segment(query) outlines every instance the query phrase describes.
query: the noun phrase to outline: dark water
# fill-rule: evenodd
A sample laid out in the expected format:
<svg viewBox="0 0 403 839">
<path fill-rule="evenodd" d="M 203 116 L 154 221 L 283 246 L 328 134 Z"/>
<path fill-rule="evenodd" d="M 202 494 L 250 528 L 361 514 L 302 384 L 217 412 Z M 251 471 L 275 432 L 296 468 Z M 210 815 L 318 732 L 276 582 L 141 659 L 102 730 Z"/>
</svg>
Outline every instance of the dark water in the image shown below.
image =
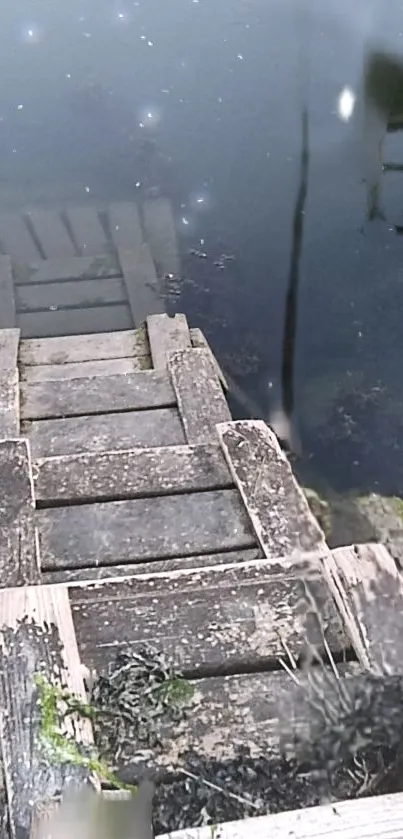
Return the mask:
<svg viewBox="0 0 403 839">
<path fill-rule="evenodd" d="M 318 476 L 336 488 L 403 493 L 403 238 L 395 228 L 403 224 L 403 172 L 382 174 L 384 218 L 368 222 L 362 126 L 364 56 L 373 45 L 393 55 L 403 55 L 403 3 L 399 0 L 204 0 L 22 0 L 5 2 L 0 13 L 0 200 L 4 207 L 107 201 L 135 197 L 137 183 L 148 180 L 173 200 L 183 256 L 183 283 L 176 309 L 186 312 L 192 324 L 202 327 L 225 368 L 243 391 L 233 407 L 237 416 L 245 415 L 252 399 L 257 413 L 266 418 L 282 397 L 281 372 L 288 378 L 287 403 L 302 442 L 301 472 L 315 480 Z M 337 98 L 347 84 L 358 98 L 352 119 L 344 123 L 337 114 Z M 403 164 L 403 132 L 387 136 L 385 156 Z M 307 129 L 307 183 L 303 186 L 302 125 L 304 109 Z M 285 305 L 291 278 L 293 317 L 287 319 L 288 334 L 284 342 Z M 303 204 L 294 218 L 298 195 Z"/>
</svg>

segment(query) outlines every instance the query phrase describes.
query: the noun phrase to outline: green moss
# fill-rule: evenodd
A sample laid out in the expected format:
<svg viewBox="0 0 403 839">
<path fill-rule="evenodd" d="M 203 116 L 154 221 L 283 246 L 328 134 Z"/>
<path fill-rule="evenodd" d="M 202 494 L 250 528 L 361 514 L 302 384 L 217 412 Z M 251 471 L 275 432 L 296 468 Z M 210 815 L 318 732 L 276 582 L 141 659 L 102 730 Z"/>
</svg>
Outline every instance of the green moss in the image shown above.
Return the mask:
<svg viewBox="0 0 403 839">
<path fill-rule="evenodd" d="M 154 690 L 158 694 L 165 703 L 174 706 L 179 706 L 186 703 L 192 699 L 195 691 L 194 686 L 189 683 L 186 679 L 175 676 L 166 680 Z"/>
<path fill-rule="evenodd" d="M 69 716 L 75 714 L 83 718 L 90 719 L 97 715 L 97 710 L 89 704 L 83 702 L 72 694 L 48 682 L 42 674 L 38 673 L 34 675 L 34 683 L 38 691 L 38 706 L 40 710 L 40 717 L 39 740 L 44 755 L 49 762 L 63 764 L 67 763 L 85 768 L 117 788 L 137 791 L 137 787 L 122 783 L 99 757 L 94 750 L 90 752 L 77 744 L 74 740 L 67 738 L 65 733 L 61 729 L 60 721 Z"/>
<path fill-rule="evenodd" d="M 392 504 L 393 508 L 398 516 L 403 519 L 403 499 L 397 496 L 393 496 L 393 497 L 389 499 Z"/>
</svg>

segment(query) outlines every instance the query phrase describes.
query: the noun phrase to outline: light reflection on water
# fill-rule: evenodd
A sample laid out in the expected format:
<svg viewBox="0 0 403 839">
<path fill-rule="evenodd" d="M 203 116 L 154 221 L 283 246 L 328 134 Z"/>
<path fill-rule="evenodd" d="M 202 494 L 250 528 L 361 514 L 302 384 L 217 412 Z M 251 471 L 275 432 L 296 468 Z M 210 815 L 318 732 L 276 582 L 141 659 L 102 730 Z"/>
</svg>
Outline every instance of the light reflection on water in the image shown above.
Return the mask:
<svg viewBox="0 0 403 839">
<path fill-rule="evenodd" d="M 300 179 L 301 113 L 306 105 L 309 116 L 309 173 L 301 253 L 298 266 L 298 304 L 293 373 L 293 408 L 307 465 L 337 485 L 403 493 L 402 408 L 403 397 L 400 359 L 402 354 L 403 243 L 403 173 L 390 170 L 381 177 L 385 220 L 367 221 L 366 152 L 374 163 L 374 142 L 362 145 L 364 60 L 371 43 L 397 56 L 403 53 L 403 12 L 400 1 L 366 0 L 306 0 L 302 8 L 299 0 L 74 0 L 37 0 L 36 4 L 22 0 L 1 10 L 0 45 L 0 195 L 2 208 L 131 199 L 143 186 L 156 187 L 172 199 L 183 253 L 185 278 L 176 306 L 205 331 L 225 367 L 247 395 L 238 412 L 252 399 L 264 417 L 281 398 L 284 311 L 293 241 L 293 217 Z M 388 136 L 384 154 L 395 163 L 403 162 L 403 132 Z M 339 96 L 347 88 L 356 98 L 353 116 L 344 121 L 339 118 Z"/>
</svg>

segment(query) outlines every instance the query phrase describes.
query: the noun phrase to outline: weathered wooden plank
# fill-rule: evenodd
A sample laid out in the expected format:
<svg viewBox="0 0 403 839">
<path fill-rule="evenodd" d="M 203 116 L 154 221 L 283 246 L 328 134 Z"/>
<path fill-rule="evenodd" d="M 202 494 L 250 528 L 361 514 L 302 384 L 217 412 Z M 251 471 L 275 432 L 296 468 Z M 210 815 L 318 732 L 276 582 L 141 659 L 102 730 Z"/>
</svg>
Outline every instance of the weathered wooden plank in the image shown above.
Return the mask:
<svg viewBox="0 0 403 839">
<path fill-rule="evenodd" d="M 40 419 L 97 414 L 121 411 L 168 407 L 174 406 L 176 402 L 172 386 L 166 374 L 162 372 L 151 370 L 129 374 L 103 377 L 99 376 L 53 381 L 21 383 L 20 391 L 21 419 Z"/>
<path fill-rule="evenodd" d="M 324 573 L 341 614 L 359 660 L 364 667 L 375 672 L 401 674 L 403 667 L 403 582 L 401 574 L 395 562 L 384 546 L 377 544 L 371 544 L 337 549 L 324 555 L 322 560 Z"/>
<path fill-rule="evenodd" d="M 137 205 L 132 202 L 122 202 L 109 205 L 108 210 L 108 214 L 109 228 L 112 240 L 116 248 L 123 248 L 135 250 L 140 246 L 143 241 L 143 236 L 141 226 L 140 217 Z"/>
<path fill-rule="evenodd" d="M 52 308 L 66 308 L 83 306 L 87 307 L 125 302 L 125 290 L 121 277 L 113 278 L 59 282 L 55 283 L 23 285 L 17 286 L 15 294 L 18 311 L 54 310 Z"/>
<path fill-rule="evenodd" d="M 113 254 L 101 256 L 68 257 L 42 260 L 42 262 L 28 263 L 13 263 L 14 273 L 16 283 L 25 284 L 32 283 L 36 284 L 72 280 L 98 279 L 118 276 L 120 271 L 117 259 Z"/>
<path fill-rule="evenodd" d="M 95 207 L 89 206 L 82 206 L 70 208 L 66 211 L 66 216 L 75 242 L 78 248 L 79 252 L 82 256 L 98 256 L 101 254 L 106 254 L 110 252 L 110 248 L 97 211 Z"/>
<path fill-rule="evenodd" d="M 66 336 L 60 336 L 56 338 L 36 339 L 25 339 L 20 343 L 19 354 L 20 365 L 59 364 L 114 359 L 135 356 L 141 357 L 150 355 L 148 339 L 145 329 L 116 331 L 111 334 L 97 334 Z"/>
<path fill-rule="evenodd" d="M 136 497 L 225 488 L 232 486 L 232 479 L 219 445 L 210 444 L 196 447 L 182 446 L 167 446 L 98 453 L 88 452 L 83 454 L 41 459 L 35 462 L 35 490 L 38 500 L 64 501 L 79 499 L 87 500 L 136 498 Z"/>
<path fill-rule="evenodd" d="M 147 318 L 147 328 L 153 365 L 154 369 L 166 369 L 169 355 L 174 351 L 186 349 L 191 347 L 190 334 L 186 316 L 182 314 L 177 314 L 173 317 L 170 317 L 166 314 L 152 315 Z"/>
<path fill-rule="evenodd" d="M 67 229 L 58 213 L 51 210 L 37 210 L 27 213 L 27 221 L 34 233 L 34 237 L 38 243 L 45 258 L 72 257 L 76 256 L 76 251 Z"/>
<path fill-rule="evenodd" d="M 177 409 L 169 408 L 157 410 L 115 413 L 32 422 L 22 422 L 20 432 L 29 436 L 33 458 L 54 456 L 84 452 L 100 452 L 108 450 L 121 450 L 142 447 L 178 445 L 185 443 L 184 433 Z"/>
<path fill-rule="evenodd" d="M 204 349 L 188 349 L 171 354 L 168 365 L 188 443 L 196 444 L 210 441 L 217 437 L 216 424 L 231 420 L 231 415 L 209 352 Z"/>
<path fill-rule="evenodd" d="M 0 440 L 0 472 L 1 478 L 0 501 L 0 587 L 8 587 L 36 583 L 40 581 L 40 565 L 34 514 L 35 507 L 31 461 L 28 442 L 21 438 L 17 440 Z"/>
<path fill-rule="evenodd" d="M 10 256 L 0 256 L 0 329 L 6 329 L 15 328 L 16 324 L 16 309 L 14 293 L 14 283 Z"/>
<path fill-rule="evenodd" d="M 141 357 L 123 358 L 82 362 L 76 362 L 61 364 L 49 364 L 28 366 L 20 369 L 20 380 L 27 382 L 40 382 L 51 380 L 72 379 L 82 377 L 125 375 L 133 373 L 137 371 L 151 369 L 151 358 L 146 356 Z"/>
<path fill-rule="evenodd" d="M 146 319 L 148 315 L 155 313 L 164 313 L 165 307 L 162 298 L 162 292 L 156 274 L 148 244 L 143 243 L 135 250 L 130 250 L 118 248 L 119 261 L 123 275 L 127 294 L 134 324 L 139 327 Z"/>
<path fill-rule="evenodd" d="M 39 510 L 36 517 L 41 549 L 41 567 L 45 569 L 117 564 L 128 561 L 135 562 L 219 551 L 252 547 L 256 542 L 237 492 L 231 489 L 216 491 L 128 500 Z"/>
<path fill-rule="evenodd" d="M 206 349 L 210 353 L 219 379 L 224 390 L 228 392 L 229 386 L 226 377 L 223 372 L 223 371 L 213 353 L 210 346 L 201 329 L 197 328 L 190 328 L 189 332 L 190 332 L 191 343 L 194 348 Z"/>
<path fill-rule="evenodd" d="M 0 216 L 0 243 L 3 254 L 7 254 L 13 259 L 30 262 L 39 260 L 43 258 L 31 236 L 24 219 L 19 213 L 14 213 L 10 214 L 2 213 Z"/>
<path fill-rule="evenodd" d="M 176 230 L 171 203 L 168 199 L 160 197 L 145 201 L 143 207 L 143 217 L 145 236 L 150 245 L 151 251 L 159 276 L 162 277 L 166 274 L 172 274 L 176 276 L 180 274 L 180 261 Z"/>
<path fill-rule="evenodd" d="M 334 653 L 346 647 L 348 643 L 341 627 L 341 620 L 324 579 L 311 567 L 309 558 L 297 568 L 279 564 L 275 569 L 267 559 L 230 567 L 225 565 L 154 575 L 137 575 L 131 579 L 78 585 L 69 587 L 74 622 L 79 646 L 84 663 L 92 669 L 105 669 L 120 649 L 134 649 L 147 644 L 166 653 L 177 666 L 188 672 L 208 675 L 234 672 L 238 669 L 272 666 L 284 652 L 284 642 L 296 657 L 306 651 L 307 642 L 323 647 L 322 631 L 308 619 L 305 584 L 308 577 L 310 591 L 320 609 L 326 640 Z"/>
<path fill-rule="evenodd" d="M 31 312 L 19 313 L 16 318 L 23 338 L 64 336 L 91 333 L 108 332 L 116 330 L 130 329 L 134 326 L 128 305 L 118 305 L 103 306 L 71 310 L 63 309 L 52 311 Z"/>
<path fill-rule="evenodd" d="M 40 575 L 43 584 L 60 583 L 76 586 L 80 581 L 85 582 L 103 580 L 115 581 L 122 577 L 129 578 L 139 575 L 156 575 L 193 570 L 195 572 L 200 569 L 212 566 L 238 564 L 264 558 L 261 549 L 257 547 L 238 551 L 229 551 L 222 553 L 206 554 L 187 557 L 177 557 L 166 560 L 155 560 L 137 565 L 133 564 L 115 565 L 111 567 L 86 568 L 45 571 Z"/>
<path fill-rule="evenodd" d="M 19 435 L 20 427 L 19 402 L 19 382 L 17 362 L 17 358 L 19 342 L 19 329 L 2 329 L 0 332 L 0 437 L 15 437 Z"/>
<path fill-rule="evenodd" d="M 356 839 L 398 839 L 402 836 L 403 810 L 403 793 L 340 802 L 279 813 L 220 824 L 215 831 L 217 839 L 291 839 Z M 160 835 L 158 839 L 211 839 L 212 825 L 203 827 L 182 830 Z"/>
<path fill-rule="evenodd" d="M 0 589 L 1 642 L 0 647 L 0 679 L 1 713 L 0 739 L 5 774 L 12 839 L 29 839 L 33 810 L 36 804 L 59 795 L 68 780 L 82 782 L 88 775 L 83 768 L 44 756 L 41 740 L 41 723 L 43 712 L 40 705 L 41 693 L 34 681 L 38 674 L 54 685 L 65 688 L 86 701 L 76 640 L 67 590 L 59 586 Z M 68 716 L 60 720 L 61 729 L 77 741 L 90 745 L 93 740 L 89 720 Z"/>
<path fill-rule="evenodd" d="M 305 495 L 295 480 L 289 463 L 274 434 L 262 420 L 240 420 L 218 426 L 217 432 L 234 481 L 239 490 L 257 537 L 267 558 L 282 556 L 293 557 L 303 551 L 326 550 L 325 537 L 309 508 Z"/>
</svg>

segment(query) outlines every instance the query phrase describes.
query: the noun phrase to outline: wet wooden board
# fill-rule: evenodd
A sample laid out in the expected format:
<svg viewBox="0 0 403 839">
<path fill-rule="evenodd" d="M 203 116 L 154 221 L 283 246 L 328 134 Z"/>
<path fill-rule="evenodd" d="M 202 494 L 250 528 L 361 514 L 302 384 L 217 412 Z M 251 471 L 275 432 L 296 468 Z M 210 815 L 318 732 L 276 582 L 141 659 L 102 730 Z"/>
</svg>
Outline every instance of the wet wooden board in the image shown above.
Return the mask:
<svg viewBox="0 0 403 839">
<path fill-rule="evenodd" d="M 33 480 L 30 453 L 27 441 L 21 438 L 17 440 L 0 440 L 1 509 L 0 524 L 0 587 L 8 587 L 40 582 L 39 563 L 39 557 L 34 518 L 34 501 Z"/>
<path fill-rule="evenodd" d="M 177 409 L 169 408 L 159 410 L 117 413 L 32 422 L 22 422 L 21 433 L 28 435 L 31 443 L 33 458 L 54 456 L 84 452 L 99 452 L 115 449 L 123 450 L 141 446 L 147 447 L 184 444 L 185 440 L 182 426 Z"/>
<path fill-rule="evenodd" d="M 151 370 L 129 374 L 117 375 L 113 377 L 92 377 L 28 383 L 22 382 L 20 388 L 21 419 L 39 419 L 86 415 L 153 408 L 173 407 L 176 403 L 175 395 L 167 375 L 163 372 Z"/>
<path fill-rule="evenodd" d="M 191 345 L 189 329 L 186 316 L 182 314 L 177 314 L 173 317 L 170 317 L 166 314 L 154 315 L 147 318 L 147 328 L 153 365 L 154 369 L 165 369 L 167 366 L 169 354 L 175 351 L 189 348 Z"/>
<path fill-rule="evenodd" d="M 210 354 L 218 376 L 224 391 L 228 391 L 229 387 L 228 383 L 223 371 L 218 363 L 202 331 L 198 328 L 190 328 L 189 333 L 190 331 L 191 345 L 196 348 L 206 349 Z"/>
<path fill-rule="evenodd" d="M 82 256 L 98 256 L 102 254 L 106 254 L 110 252 L 110 248 L 97 211 L 95 207 L 87 206 L 69 208 L 66 212 L 67 219 L 75 242 L 78 248 L 79 252 Z"/>
<path fill-rule="evenodd" d="M 150 246 L 153 258 L 157 268 L 158 274 L 161 278 L 165 274 L 171 274 L 176 275 L 180 274 L 180 263 L 176 231 L 171 202 L 167 199 L 161 197 L 145 201 L 143 207 L 143 220 L 146 239 Z"/>
<path fill-rule="evenodd" d="M 29 225 L 34 233 L 34 238 L 38 243 L 45 259 L 52 258 L 76 256 L 76 250 L 66 227 L 58 213 L 50 210 L 36 210 L 26 214 Z"/>
<path fill-rule="evenodd" d="M 29 837 L 34 806 L 60 794 L 68 779 L 81 783 L 88 777 L 87 770 L 67 763 L 50 762 L 44 758 L 40 743 L 41 710 L 38 704 L 39 695 L 35 683 L 36 674 L 41 674 L 46 681 L 71 692 L 85 702 L 86 696 L 81 675 L 80 662 L 67 590 L 62 587 L 36 587 L 0 590 L 1 639 L 0 652 L 0 692 L 3 715 L 0 738 L 7 789 L 12 838 Z M 68 717 L 60 721 L 61 730 L 77 742 L 90 746 L 93 740 L 90 722 L 82 718 Z"/>
<path fill-rule="evenodd" d="M 241 420 L 218 426 L 217 432 L 234 481 L 239 490 L 257 537 L 267 558 L 283 555 L 291 558 L 303 551 L 327 550 L 324 535 L 310 510 L 306 497 L 294 478 L 290 465 L 274 434 L 262 420 Z"/>
<path fill-rule="evenodd" d="M 163 575 L 169 571 L 171 576 L 175 573 L 180 574 L 190 570 L 194 571 L 212 566 L 237 564 L 248 562 L 264 558 L 259 547 L 250 549 L 220 553 L 197 555 L 189 557 L 181 557 L 165 560 L 156 560 L 139 564 L 127 564 L 107 567 L 72 569 L 45 571 L 41 574 L 42 584 L 55 583 L 63 583 L 67 585 L 77 585 L 80 581 L 84 582 L 102 580 L 116 581 L 116 578 L 129 578 L 140 575 Z"/>
<path fill-rule="evenodd" d="M 226 488 L 232 486 L 232 478 L 219 446 L 212 444 L 195 447 L 183 446 L 168 446 L 99 453 L 90 452 L 83 454 L 35 461 L 35 496 L 42 501 L 50 500 L 64 502 L 77 499 L 90 501 L 102 499 L 131 498 L 145 496 Z"/>
<path fill-rule="evenodd" d="M 331 591 L 345 623 L 346 628 L 358 658 L 364 668 L 381 673 L 401 674 L 403 670 L 403 580 L 394 560 L 385 547 L 379 544 L 372 544 L 337 549 L 323 556 L 323 569 Z"/>
<path fill-rule="evenodd" d="M 130 329 L 134 326 L 128 305 L 112 305 L 72 310 L 61 309 L 57 311 L 21 313 L 17 315 L 17 321 L 22 337 L 47 337 L 82 334 L 87 332 L 91 333 L 107 332 L 117 330 Z"/>
<path fill-rule="evenodd" d="M 176 666 L 188 672 L 201 675 L 224 674 L 238 670 L 272 666 L 279 656 L 284 656 L 284 642 L 296 657 L 306 651 L 308 629 L 307 625 L 304 574 L 310 575 L 309 585 L 321 610 L 327 642 L 334 653 L 347 647 L 346 636 L 342 633 L 340 618 L 323 577 L 313 578 L 308 567 L 301 566 L 298 572 L 286 565 L 275 574 L 267 560 L 228 568 L 224 565 L 191 571 L 143 578 L 137 576 L 132 579 L 73 586 L 69 588 L 77 639 L 83 662 L 92 669 L 105 669 L 119 650 L 138 647 L 148 643 L 166 653 Z M 312 634 L 309 641 L 322 647 L 320 636 Z"/>
<path fill-rule="evenodd" d="M 195 444 L 212 441 L 217 435 L 216 428 L 217 423 L 229 421 L 231 416 L 225 397 L 209 352 L 203 349 L 188 349 L 171 354 L 168 366 L 176 396 L 188 443 Z"/>
<path fill-rule="evenodd" d="M 166 496 L 39 510 L 36 515 L 41 551 L 41 568 L 46 569 L 120 564 L 124 562 L 137 562 L 218 551 L 248 548 L 255 545 L 255 538 L 236 491 L 231 489 Z"/>
<path fill-rule="evenodd" d="M 16 296 L 17 310 L 22 311 L 49 310 L 53 307 L 61 308 L 78 307 L 82 306 L 91 307 L 116 303 L 125 303 L 125 290 L 122 279 L 117 277 L 104 279 L 69 281 L 16 287 Z"/>
<path fill-rule="evenodd" d="M 2 329 L 0 332 L 0 437 L 15 437 L 19 435 L 20 427 L 19 400 L 19 380 L 17 364 L 17 359 L 19 343 L 19 329 Z"/>
<path fill-rule="evenodd" d="M 283 743 L 291 755 L 293 743 L 297 737 L 308 742 L 311 734 L 313 711 L 309 701 L 311 695 L 307 676 L 298 671 L 299 685 L 283 669 L 272 672 L 254 673 L 189 680 L 195 694 L 186 702 L 186 715 L 182 720 L 171 722 L 156 719 L 157 734 L 161 745 L 151 757 L 151 765 L 155 768 L 167 767 L 176 770 L 187 763 L 182 756 L 194 751 L 200 759 L 216 761 L 236 760 L 240 752 L 249 753 L 252 758 L 281 759 Z M 129 783 L 135 782 L 138 759 L 135 743 L 126 742 L 124 748 L 125 761 L 111 753 L 108 757 L 110 764 L 117 764 L 119 776 Z M 339 673 L 346 679 L 359 680 L 359 666 L 354 664 L 341 666 Z M 331 693 L 334 688 L 334 676 L 328 666 L 323 682 L 324 696 L 329 695 L 329 703 L 333 698 Z M 95 722 L 95 739 L 97 735 L 97 727 Z"/>
<path fill-rule="evenodd" d="M 59 281 L 105 278 L 118 276 L 120 272 L 120 267 L 114 254 L 98 257 L 87 256 L 83 257 L 70 257 L 49 259 L 29 264 L 13 263 L 14 273 L 16 283 L 23 284 L 30 284 L 49 283 Z"/>
<path fill-rule="evenodd" d="M 14 284 L 12 271 L 11 260 L 9 256 L 0 256 L 0 329 L 8 329 L 16 327 L 16 309 L 14 293 Z"/>
<path fill-rule="evenodd" d="M 61 364 L 49 364 L 28 366 L 20 369 L 20 380 L 27 382 L 41 382 L 49 380 L 72 379 L 82 377 L 105 376 L 126 375 L 137 371 L 151 369 L 151 358 L 147 356 L 123 358 L 81 362 L 76 362 Z"/>
<path fill-rule="evenodd" d="M 139 213 L 138 209 L 136 204 L 127 202 L 109 204 L 108 211 L 108 217 L 110 234 L 115 247 L 136 250 L 143 241 L 143 237 Z"/>
<path fill-rule="evenodd" d="M 158 282 L 153 261 L 148 244 L 143 243 L 134 250 L 118 248 L 119 261 L 123 275 L 127 294 L 134 324 L 139 327 L 150 314 L 162 313 L 166 310 L 161 296 L 162 292 Z"/>
<path fill-rule="evenodd" d="M 111 334 L 97 334 L 66 336 L 59 336 L 55 338 L 23 340 L 20 344 L 19 353 L 19 362 L 23 365 L 56 364 L 73 363 L 87 361 L 95 361 L 128 357 L 134 356 L 141 357 L 150 355 L 148 339 L 145 329 L 134 330 L 116 331 Z"/>
<path fill-rule="evenodd" d="M 17 260 L 30 262 L 39 260 L 43 258 L 32 238 L 24 219 L 19 213 L 13 214 L 0 214 L 0 245 L 3 253 L 8 255 L 12 258 Z"/>
<path fill-rule="evenodd" d="M 392 795 L 378 796 L 350 801 L 345 801 L 275 814 L 219 824 L 216 834 L 217 839 L 292 839 L 347 839 L 401 839 L 403 818 L 403 792 Z M 182 830 L 160 835 L 158 839 L 211 839 L 211 826 Z"/>
</svg>

